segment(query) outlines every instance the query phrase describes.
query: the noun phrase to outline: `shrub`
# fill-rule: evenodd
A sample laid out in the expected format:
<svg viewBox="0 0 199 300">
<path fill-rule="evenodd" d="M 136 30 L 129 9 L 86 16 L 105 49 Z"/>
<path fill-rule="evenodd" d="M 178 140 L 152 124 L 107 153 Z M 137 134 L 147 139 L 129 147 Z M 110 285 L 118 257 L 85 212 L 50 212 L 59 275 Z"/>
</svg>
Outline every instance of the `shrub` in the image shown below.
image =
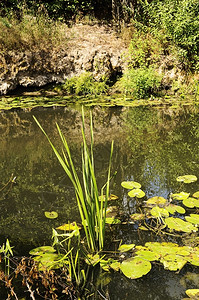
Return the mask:
<svg viewBox="0 0 199 300">
<path fill-rule="evenodd" d="M 126 71 L 121 79 L 119 84 L 122 91 L 139 99 L 149 97 L 149 96 L 157 94 L 161 84 L 162 76 L 157 73 L 152 67 L 147 68 L 143 67 L 144 68 L 132 69 L 134 68 L 129 69 Z"/>
<path fill-rule="evenodd" d="M 106 91 L 108 87 L 105 81 L 106 80 L 98 82 L 94 79 L 91 73 L 87 72 L 85 72 L 81 74 L 82 75 L 72 77 L 72 78 L 66 80 L 65 85 L 64 83 L 63 88 L 68 94 L 85 95 L 89 94 L 92 95 L 98 95 L 103 93 Z"/>
</svg>

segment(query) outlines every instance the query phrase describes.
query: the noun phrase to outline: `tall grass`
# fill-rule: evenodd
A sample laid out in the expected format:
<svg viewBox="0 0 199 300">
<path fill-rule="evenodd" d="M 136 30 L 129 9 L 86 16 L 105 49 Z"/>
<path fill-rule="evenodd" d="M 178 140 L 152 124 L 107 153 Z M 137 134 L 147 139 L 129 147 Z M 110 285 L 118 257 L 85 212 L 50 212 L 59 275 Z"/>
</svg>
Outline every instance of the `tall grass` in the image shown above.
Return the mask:
<svg viewBox="0 0 199 300">
<path fill-rule="evenodd" d="M 90 112 L 90 135 L 91 141 L 90 150 L 87 144 L 85 134 L 85 126 L 84 111 L 82 107 L 82 136 L 83 140 L 82 147 L 82 182 L 81 182 L 74 166 L 69 147 L 67 142 L 58 124 L 56 124 L 63 146 L 62 153 L 59 153 L 42 127 L 35 117 L 34 118 L 36 122 L 48 140 L 58 160 L 74 186 L 76 198 L 87 242 L 88 250 L 91 252 L 96 252 L 102 250 L 104 245 L 106 217 L 107 202 L 109 195 L 109 189 L 111 164 L 113 149 L 113 141 L 111 147 L 110 158 L 107 177 L 107 181 L 100 191 L 98 189 L 95 173 L 93 149 L 94 142 L 92 114 Z"/>
</svg>

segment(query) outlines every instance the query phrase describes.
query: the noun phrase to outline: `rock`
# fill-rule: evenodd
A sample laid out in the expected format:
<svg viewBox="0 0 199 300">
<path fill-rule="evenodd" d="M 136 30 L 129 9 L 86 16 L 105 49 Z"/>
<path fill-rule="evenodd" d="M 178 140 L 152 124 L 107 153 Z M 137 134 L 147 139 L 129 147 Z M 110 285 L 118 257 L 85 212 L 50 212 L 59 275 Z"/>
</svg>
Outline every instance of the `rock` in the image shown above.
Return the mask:
<svg viewBox="0 0 199 300">
<path fill-rule="evenodd" d="M 71 29 L 73 37 L 69 39 L 68 45 L 66 49 L 62 49 L 56 50 L 49 47 L 42 49 L 27 50 L 23 52 L 17 51 L 8 51 L 5 55 L 1 54 L 0 59 L 0 94 L 6 94 L 18 86 L 29 87 L 31 86 L 40 87 L 50 83 L 63 83 L 66 79 L 80 74 L 86 71 L 92 72 L 95 79 L 98 80 L 105 77 L 109 77 L 123 70 L 124 64 L 121 58 L 122 54 L 126 50 L 124 43 L 119 39 L 115 37 L 114 32 L 104 27 L 96 26 L 83 25 L 81 26 L 76 26 Z"/>
</svg>

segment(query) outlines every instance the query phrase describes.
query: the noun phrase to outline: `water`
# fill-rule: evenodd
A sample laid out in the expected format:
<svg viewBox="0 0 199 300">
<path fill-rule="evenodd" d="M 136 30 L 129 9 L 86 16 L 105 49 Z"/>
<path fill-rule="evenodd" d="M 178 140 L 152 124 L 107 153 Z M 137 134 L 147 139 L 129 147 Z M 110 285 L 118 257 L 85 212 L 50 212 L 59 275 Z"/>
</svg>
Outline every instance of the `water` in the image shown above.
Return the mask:
<svg viewBox="0 0 199 300">
<path fill-rule="evenodd" d="M 28 113 L 20 110 L 0 113 L 0 190 L 13 174 L 16 179 L 12 186 L 0 192 L 0 241 L 1 245 L 8 237 L 11 244 L 15 246 L 15 255 L 27 255 L 29 250 L 39 245 L 51 244 L 52 227 L 56 227 L 69 221 L 79 220 L 74 192 L 69 180 L 60 166 L 51 149 L 46 139 L 31 116 L 35 115 L 54 143 L 60 149 L 61 145 L 55 123 L 59 124 L 69 143 L 77 170 L 81 174 L 81 108 L 76 105 L 64 108 L 45 108 L 35 109 Z M 155 195 L 167 197 L 171 192 L 178 191 L 179 185 L 176 180 L 176 176 L 188 174 L 199 175 L 199 165 L 199 117 L 197 108 L 191 107 L 172 109 L 168 107 L 160 108 L 141 107 L 133 108 L 103 108 L 93 107 L 96 171 L 99 187 L 105 183 L 109 158 L 111 141 L 114 140 L 114 150 L 112 166 L 112 173 L 118 172 L 111 183 L 111 192 L 119 196 L 118 204 L 123 215 L 135 212 L 139 203 L 128 199 L 127 192 L 121 186 L 121 182 L 125 180 L 134 180 L 140 182 L 148 198 Z M 125 278 L 120 274 L 114 274 L 110 283 L 103 287 L 104 294 L 111 299 L 159 300 L 166 299 L 175 300 L 183 298 L 185 289 L 198 285 L 192 281 L 186 286 L 186 274 L 191 270 L 187 266 L 178 274 L 167 271 L 157 265 L 146 277 L 133 281 Z M 151 235 L 147 233 L 140 237 L 132 226 L 123 226 L 114 231 L 114 239 L 122 239 L 124 243 L 134 243 L 139 244 L 151 239 Z M 54 220 L 47 219 L 43 212 L 52 210 L 58 212 L 58 218 Z M 199 186 L 197 182 L 187 186 L 187 191 L 192 192 L 199 190 Z M 89 112 L 86 110 L 86 124 L 87 136 L 89 129 Z"/>
</svg>

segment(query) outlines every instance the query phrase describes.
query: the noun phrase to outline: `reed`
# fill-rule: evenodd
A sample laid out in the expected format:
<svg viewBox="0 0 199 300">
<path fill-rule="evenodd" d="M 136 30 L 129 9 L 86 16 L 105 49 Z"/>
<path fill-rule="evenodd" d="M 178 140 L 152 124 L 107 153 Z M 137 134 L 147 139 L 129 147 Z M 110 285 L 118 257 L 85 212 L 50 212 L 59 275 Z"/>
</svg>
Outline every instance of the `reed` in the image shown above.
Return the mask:
<svg viewBox="0 0 199 300">
<path fill-rule="evenodd" d="M 82 136 L 83 140 L 82 145 L 82 184 L 81 182 L 75 168 L 69 147 L 67 142 L 58 124 L 56 124 L 63 146 L 61 154 L 56 148 L 36 118 L 34 117 L 36 122 L 48 140 L 57 158 L 67 175 L 70 179 L 75 189 L 75 193 L 80 215 L 86 238 L 89 252 L 97 252 L 103 249 L 104 245 L 105 232 L 106 218 L 107 202 L 109 195 L 109 189 L 111 164 L 113 149 L 113 141 L 111 147 L 110 157 L 107 178 L 107 180 L 103 187 L 99 191 L 98 188 L 95 173 L 93 149 L 94 144 L 92 115 L 90 112 L 90 132 L 91 144 L 89 148 L 85 136 L 85 126 L 84 111 L 82 107 Z"/>
</svg>

